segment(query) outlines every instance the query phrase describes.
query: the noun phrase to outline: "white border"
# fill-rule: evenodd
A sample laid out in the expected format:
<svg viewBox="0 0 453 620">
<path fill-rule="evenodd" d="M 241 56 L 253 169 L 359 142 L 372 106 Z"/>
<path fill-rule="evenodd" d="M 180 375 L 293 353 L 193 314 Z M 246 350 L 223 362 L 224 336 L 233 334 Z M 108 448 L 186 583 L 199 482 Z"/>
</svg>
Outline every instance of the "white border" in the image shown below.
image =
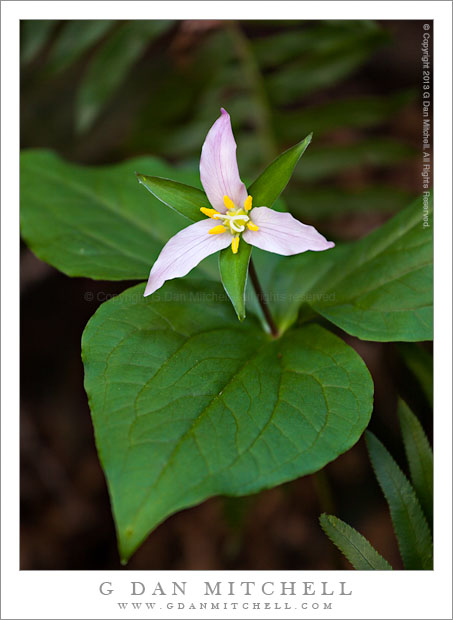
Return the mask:
<svg viewBox="0 0 453 620">
<path fill-rule="evenodd" d="M 141 617 L 295 618 L 304 617 L 327 618 L 451 618 L 451 402 L 451 244 L 451 166 L 451 2 L 204 2 L 38 2 L 3 1 L 1 6 L 2 18 L 2 289 L 2 504 L 3 508 L 2 529 L 2 618 L 110 618 Z M 18 459 L 19 431 L 18 278 L 19 236 L 18 220 L 19 94 L 19 19 L 94 19 L 107 17 L 115 19 L 137 18 L 146 19 L 178 18 L 225 19 L 324 19 L 435 19 L 435 190 L 435 420 L 434 433 L 435 455 L 435 571 L 423 572 L 282 571 L 276 572 L 183 572 L 81 571 L 19 571 L 18 556 L 19 528 L 19 476 Z M 333 611 L 255 611 L 192 613 L 187 615 L 181 611 L 138 612 L 132 615 L 116 611 L 112 597 L 102 597 L 97 589 L 100 581 L 113 581 L 126 596 L 125 584 L 133 580 L 150 583 L 159 580 L 164 584 L 172 580 L 189 582 L 191 595 L 186 599 L 201 599 L 200 589 L 203 581 L 311 581 L 346 582 L 353 591 L 352 597 L 336 597 Z M 171 597 L 161 598 L 160 604 L 166 604 Z M 266 601 L 269 597 L 263 596 L 252 599 Z M 298 606 L 305 598 L 296 597 Z"/>
</svg>

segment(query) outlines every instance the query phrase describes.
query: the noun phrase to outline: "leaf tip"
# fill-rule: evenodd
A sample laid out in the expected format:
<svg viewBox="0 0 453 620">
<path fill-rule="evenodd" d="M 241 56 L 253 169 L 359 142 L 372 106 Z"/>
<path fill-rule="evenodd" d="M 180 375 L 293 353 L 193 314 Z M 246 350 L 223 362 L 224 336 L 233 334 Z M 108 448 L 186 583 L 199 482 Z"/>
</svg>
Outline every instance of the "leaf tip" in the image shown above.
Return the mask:
<svg viewBox="0 0 453 620">
<path fill-rule="evenodd" d="M 319 515 L 319 522 L 323 530 L 326 530 L 326 528 L 330 523 L 330 525 L 334 525 L 335 516 L 328 514 L 324 512 Z"/>
<path fill-rule="evenodd" d="M 310 132 L 306 137 L 299 142 L 299 146 L 304 148 L 303 149 L 302 154 L 303 154 L 310 144 L 312 140 L 313 136 L 313 132 Z"/>
</svg>

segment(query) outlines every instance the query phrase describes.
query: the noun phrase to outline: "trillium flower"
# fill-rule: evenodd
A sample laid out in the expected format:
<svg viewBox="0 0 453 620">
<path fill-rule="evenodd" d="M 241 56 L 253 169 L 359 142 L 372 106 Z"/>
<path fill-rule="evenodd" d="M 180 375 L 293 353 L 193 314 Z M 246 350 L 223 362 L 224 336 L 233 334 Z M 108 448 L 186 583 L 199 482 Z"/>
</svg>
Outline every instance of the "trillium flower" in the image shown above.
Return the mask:
<svg viewBox="0 0 453 620">
<path fill-rule="evenodd" d="M 167 242 L 151 270 L 144 296 L 150 295 L 162 286 L 165 281 L 186 275 L 206 257 L 230 246 L 234 255 L 238 252 L 240 243 L 246 243 L 264 250 L 286 256 L 302 253 L 308 250 L 321 251 L 334 247 L 334 243 L 328 241 L 313 227 L 296 220 L 291 214 L 278 212 L 262 205 L 252 207 L 253 201 L 240 177 L 236 157 L 236 144 L 233 134 L 229 115 L 222 107 L 221 114 L 209 131 L 202 148 L 200 163 L 200 179 L 210 204 L 199 209 L 207 218 L 195 223 L 180 231 Z"/>
</svg>

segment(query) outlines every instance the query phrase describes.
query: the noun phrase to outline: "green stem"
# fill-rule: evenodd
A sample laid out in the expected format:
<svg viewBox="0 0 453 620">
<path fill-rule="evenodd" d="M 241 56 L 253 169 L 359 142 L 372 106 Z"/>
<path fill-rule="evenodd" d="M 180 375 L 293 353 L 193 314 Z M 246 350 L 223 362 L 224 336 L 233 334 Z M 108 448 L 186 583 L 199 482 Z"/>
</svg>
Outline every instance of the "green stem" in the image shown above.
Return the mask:
<svg viewBox="0 0 453 620">
<path fill-rule="evenodd" d="M 320 470 L 310 477 L 316 493 L 321 511 L 327 514 L 335 515 L 337 511 L 336 512 L 335 502 L 331 486 L 325 470 Z M 343 566 L 340 554 L 338 554 L 333 544 L 332 546 L 331 544 L 329 553 L 332 561 L 334 570 L 341 570 Z"/>
<path fill-rule="evenodd" d="M 278 328 L 273 319 L 268 303 L 267 299 L 263 290 L 260 284 L 256 270 L 252 259 L 250 259 L 249 266 L 249 272 L 252 283 L 255 290 L 256 295 L 271 333 L 274 338 L 279 338 L 279 332 Z"/>
<path fill-rule="evenodd" d="M 321 510 L 329 514 L 335 514 L 335 505 L 332 492 L 329 481 L 326 474 L 324 470 L 321 470 L 312 475 L 312 481 L 316 491 L 318 498 Z"/>
</svg>

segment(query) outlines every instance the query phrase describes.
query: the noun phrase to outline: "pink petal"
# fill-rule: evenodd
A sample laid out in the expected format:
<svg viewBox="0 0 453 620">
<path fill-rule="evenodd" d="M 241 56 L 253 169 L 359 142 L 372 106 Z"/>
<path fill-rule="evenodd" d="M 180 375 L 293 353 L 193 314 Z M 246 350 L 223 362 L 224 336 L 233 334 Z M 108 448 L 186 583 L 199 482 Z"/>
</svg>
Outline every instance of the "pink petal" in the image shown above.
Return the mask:
<svg viewBox="0 0 453 620">
<path fill-rule="evenodd" d="M 304 224 L 297 220 L 290 213 L 281 213 L 265 207 L 258 207 L 251 210 L 250 215 L 252 221 L 259 227 L 258 231 L 244 230 L 243 237 L 246 242 L 259 248 L 267 251 L 283 255 L 291 255 L 301 253 L 308 250 L 321 251 L 333 248 L 335 244 L 326 240 L 314 227 Z"/>
<path fill-rule="evenodd" d="M 221 107 L 221 115 L 213 125 L 208 133 L 202 148 L 200 163 L 200 176 L 203 187 L 211 205 L 220 212 L 226 212 L 223 197 L 227 194 L 238 208 L 243 206 L 248 194 L 245 186 L 240 179 L 236 156 L 236 145 L 231 126 L 230 115 Z"/>
<path fill-rule="evenodd" d="M 157 260 L 152 267 L 144 295 L 145 297 L 151 294 L 161 287 L 166 280 L 184 276 L 188 273 L 206 257 L 225 248 L 231 243 L 232 237 L 229 232 L 210 235 L 209 231 L 217 224 L 213 219 L 207 219 L 195 223 L 180 231 L 168 241 L 162 250 Z"/>
</svg>

